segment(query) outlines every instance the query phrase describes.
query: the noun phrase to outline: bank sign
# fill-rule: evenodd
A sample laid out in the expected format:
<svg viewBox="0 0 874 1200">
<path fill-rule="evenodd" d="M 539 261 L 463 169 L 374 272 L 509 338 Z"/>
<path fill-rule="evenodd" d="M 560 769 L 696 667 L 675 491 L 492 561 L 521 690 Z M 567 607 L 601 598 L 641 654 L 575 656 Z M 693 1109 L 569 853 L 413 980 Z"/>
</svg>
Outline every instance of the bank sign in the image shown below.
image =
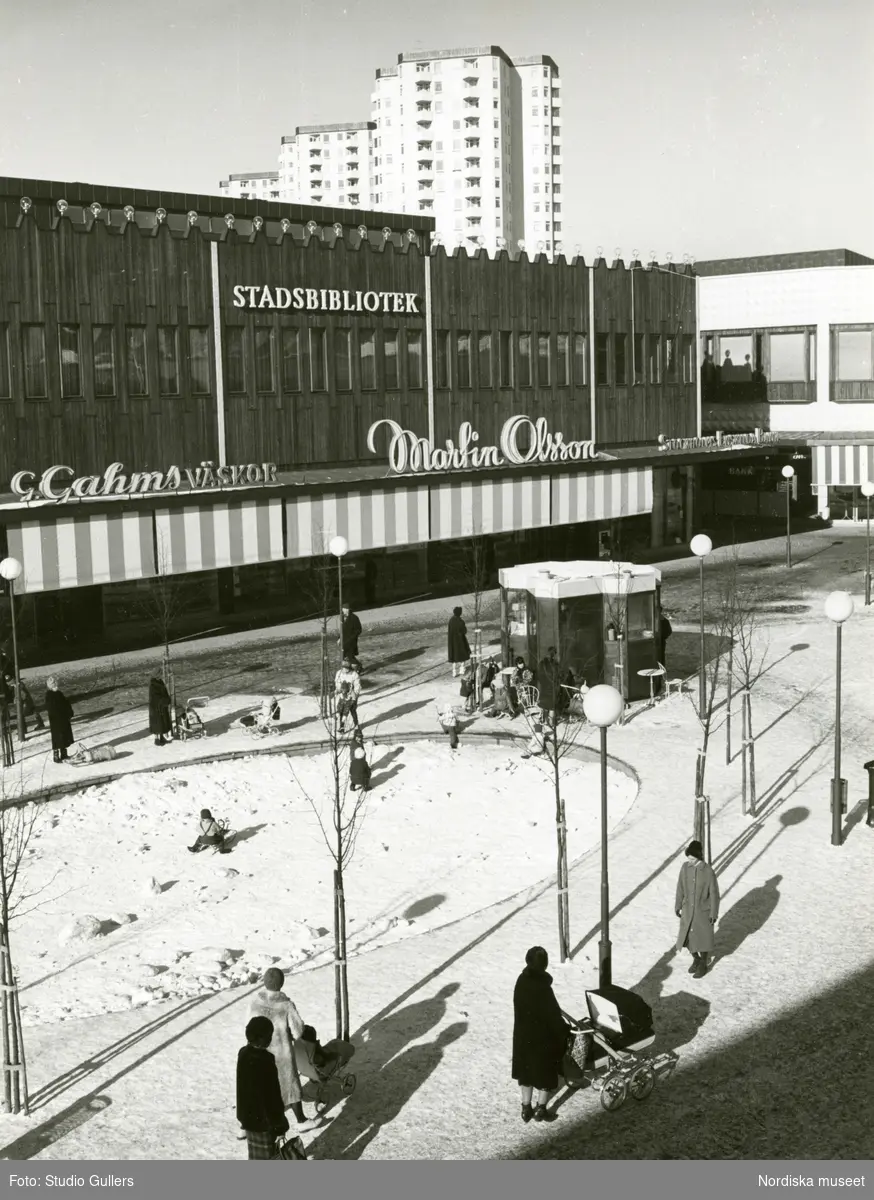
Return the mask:
<svg viewBox="0 0 874 1200">
<path fill-rule="evenodd" d="M 444 447 L 435 447 L 428 441 L 390 419 L 383 419 L 370 426 L 367 438 L 368 450 L 376 454 L 375 436 L 383 426 L 389 433 L 388 458 L 391 470 L 398 474 L 443 472 L 457 470 L 589 460 L 601 458 L 592 441 L 565 441 L 562 432 L 550 433 L 545 417 L 533 422 L 525 415 L 509 418 L 502 428 L 498 445 L 479 445 L 479 435 L 467 421 L 460 426 L 457 445 L 452 439 L 447 439 Z M 519 444 L 522 431 L 527 432 L 527 449 L 521 449 Z"/>
<path fill-rule="evenodd" d="M 381 314 L 423 316 L 419 297 L 416 293 L 364 291 L 298 287 L 292 288 L 280 287 L 237 285 L 233 287 L 233 307 L 249 310 L 286 310 L 311 313 Z"/>
<path fill-rule="evenodd" d="M 198 491 L 270 484 L 275 484 L 277 467 L 271 463 L 216 466 L 213 462 L 203 462 L 196 468 L 169 467 L 166 471 L 148 471 L 123 474 L 123 463 L 112 463 L 101 475 L 76 476 L 72 467 L 61 465 L 50 466 L 38 479 L 34 472 L 20 471 L 11 478 L 11 490 L 25 503 L 36 501 L 66 502 L 72 499 L 88 500 L 143 495 L 161 495 L 181 490 Z"/>
</svg>

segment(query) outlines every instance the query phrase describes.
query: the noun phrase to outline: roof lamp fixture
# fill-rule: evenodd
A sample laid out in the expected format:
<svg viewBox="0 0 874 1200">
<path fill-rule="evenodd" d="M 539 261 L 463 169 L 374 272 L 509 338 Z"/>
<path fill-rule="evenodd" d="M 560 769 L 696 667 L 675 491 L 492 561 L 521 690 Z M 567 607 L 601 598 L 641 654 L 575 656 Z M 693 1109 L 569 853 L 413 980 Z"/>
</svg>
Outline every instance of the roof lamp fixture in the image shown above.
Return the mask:
<svg viewBox="0 0 874 1200">
<path fill-rule="evenodd" d="M 600 260 L 603 256 L 603 247 L 599 245 L 596 250 L 596 258 Z"/>
<path fill-rule="evenodd" d="M 283 234 L 288 233 L 291 228 L 291 221 L 287 218 L 282 218 L 280 221 L 280 229 Z"/>
<path fill-rule="evenodd" d="M 134 207 L 130 205 L 126 205 L 123 209 L 123 214 L 127 222 L 132 222 L 135 217 L 135 211 Z"/>
<path fill-rule="evenodd" d="M 311 220 L 306 223 L 306 231 L 311 235 L 315 234 L 318 230 L 318 226 L 315 220 Z"/>
<path fill-rule="evenodd" d="M 408 229 L 406 234 L 409 242 L 414 244 L 418 244 L 418 235 L 414 229 Z"/>
<path fill-rule="evenodd" d="M 65 215 L 69 207 L 68 202 L 64 199 L 59 199 L 56 204 L 57 210 L 62 217 Z"/>
<path fill-rule="evenodd" d="M 97 202 L 95 201 L 90 204 L 89 209 L 95 219 L 99 217 L 102 211 L 102 206 Z"/>
<path fill-rule="evenodd" d="M 256 215 L 253 219 L 253 227 L 256 232 L 260 231 L 263 227 L 264 221 L 262 216 Z"/>
<path fill-rule="evenodd" d="M 555 243 L 554 249 L 557 254 L 562 254 L 564 250 L 563 242 L 559 242 L 561 241 Z"/>
<path fill-rule="evenodd" d="M 621 257 L 622 252 L 620 247 L 616 247 L 614 251 L 614 258 L 618 261 Z"/>
<path fill-rule="evenodd" d="M 382 230 L 382 234 L 385 239 L 388 240 L 392 237 L 392 231 L 390 227 L 384 227 Z"/>
<path fill-rule="evenodd" d="M 520 239 L 517 243 L 518 249 L 524 252 L 526 248 L 526 244 L 524 239 Z"/>
<path fill-rule="evenodd" d="M 656 262 L 656 253 L 654 250 L 650 250 L 649 261 L 652 264 Z"/>
<path fill-rule="evenodd" d="M 575 257 L 580 257 L 582 253 L 582 249 L 581 244 L 575 244 L 574 253 Z"/>
<path fill-rule="evenodd" d="M 367 227 L 361 224 L 357 229 L 358 235 L 363 239 L 367 239 L 368 233 Z"/>
<path fill-rule="evenodd" d="M 504 251 L 507 247 L 507 242 L 506 238 L 502 237 L 498 237 L 496 240 L 497 248 Z"/>
<path fill-rule="evenodd" d="M 632 249 L 632 261 L 639 261 L 639 255 L 640 253 L 638 249 Z"/>
<path fill-rule="evenodd" d="M 189 226 L 194 226 L 198 221 L 198 215 L 196 211 L 192 210 L 187 213 L 187 219 Z"/>
<path fill-rule="evenodd" d="M 672 252 L 666 252 L 665 258 L 667 263 L 670 264 L 672 261 L 673 257 Z"/>
<path fill-rule="evenodd" d="M 546 247 L 544 241 L 538 241 L 537 245 L 537 249 L 538 253 L 544 252 Z"/>
<path fill-rule="evenodd" d="M 235 216 L 231 213 L 226 213 L 223 219 L 226 225 L 229 230 L 234 229 L 235 220 Z"/>
<path fill-rule="evenodd" d="M 341 223 L 338 222 L 333 224 L 332 228 L 335 236 L 339 238 L 343 236 L 343 227 Z"/>
<path fill-rule="evenodd" d="M 155 214 L 158 224 L 162 224 L 166 218 L 167 214 L 166 209 L 162 207 L 158 207 Z"/>
<path fill-rule="evenodd" d="M 30 197 L 25 196 L 20 199 L 20 207 L 21 211 L 25 214 L 29 212 L 32 206 L 32 201 Z"/>
</svg>

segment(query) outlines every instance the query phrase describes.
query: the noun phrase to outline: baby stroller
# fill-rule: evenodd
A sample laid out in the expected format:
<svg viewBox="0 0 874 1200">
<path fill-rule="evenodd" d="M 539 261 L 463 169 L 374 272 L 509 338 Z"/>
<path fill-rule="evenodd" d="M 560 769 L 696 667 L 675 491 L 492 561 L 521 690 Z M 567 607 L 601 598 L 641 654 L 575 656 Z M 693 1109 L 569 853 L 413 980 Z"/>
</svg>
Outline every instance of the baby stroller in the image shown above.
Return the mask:
<svg viewBox="0 0 874 1200">
<path fill-rule="evenodd" d="M 279 723 L 281 712 L 280 705 L 275 697 L 263 702 L 259 709 L 242 718 L 241 723 L 245 731 L 253 738 L 263 738 L 279 732 Z"/>
<path fill-rule="evenodd" d="M 573 1029 L 562 1069 L 568 1088 L 575 1091 L 589 1081 L 600 1094 L 601 1105 L 607 1111 L 613 1111 L 622 1105 L 629 1094 L 640 1102 L 652 1092 L 656 1079 L 653 1061 L 637 1053 L 653 1044 L 655 1036 L 651 1008 L 635 993 L 617 986 L 606 986 L 586 993 L 588 1016 L 577 1021 L 565 1014 Z"/>
<path fill-rule="evenodd" d="M 207 737 L 208 733 L 200 714 L 197 710 L 206 706 L 209 702 L 209 698 L 204 696 L 188 698 L 185 708 L 180 715 L 178 721 L 177 736 L 184 741 L 191 739 Z"/>
<path fill-rule="evenodd" d="M 327 1107 L 328 1088 L 333 1084 L 337 1084 L 342 1095 L 347 1096 L 353 1093 L 358 1082 L 355 1073 L 343 1073 L 344 1068 L 354 1054 L 356 1048 L 349 1042 L 334 1038 L 323 1046 L 318 1041 L 316 1031 L 312 1026 L 306 1025 L 301 1036 L 294 1043 L 295 1062 L 300 1077 L 316 1083 L 317 1088 L 315 1100 L 317 1109 Z"/>
</svg>

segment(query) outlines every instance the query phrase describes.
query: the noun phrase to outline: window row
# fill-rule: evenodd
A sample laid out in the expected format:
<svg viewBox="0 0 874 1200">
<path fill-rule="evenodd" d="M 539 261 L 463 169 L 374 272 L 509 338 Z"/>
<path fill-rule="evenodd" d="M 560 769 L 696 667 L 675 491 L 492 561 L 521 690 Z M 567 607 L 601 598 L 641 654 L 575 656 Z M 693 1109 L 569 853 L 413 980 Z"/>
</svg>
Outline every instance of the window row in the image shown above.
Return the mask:
<svg viewBox="0 0 874 1200">
<path fill-rule="evenodd" d="M 550 387 L 586 386 L 587 381 L 587 339 L 585 334 L 524 332 L 501 331 L 487 332 L 436 330 L 435 335 L 435 384 L 437 388 Z"/>
<path fill-rule="evenodd" d="M 693 335 L 615 332 L 611 333 L 595 333 L 595 383 L 597 387 L 610 386 L 616 387 L 669 384 L 690 384 L 695 381 L 694 342 Z"/>
<path fill-rule="evenodd" d="M 163 396 L 180 396 L 183 386 L 180 341 L 184 336 L 188 394 L 211 394 L 211 341 L 209 327 L 189 326 L 185 331 L 173 326 L 157 326 L 153 340 L 146 325 L 126 325 L 121 332 L 113 325 L 98 324 L 90 326 L 90 339 L 85 339 L 80 325 L 63 323 L 57 326 L 57 339 L 48 338 L 45 325 L 25 324 L 20 327 L 20 358 L 24 399 L 44 399 L 48 397 L 50 372 L 59 378 L 62 399 L 84 398 L 84 371 L 90 368 L 94 397 L 109 398 L 119 395 L 120 381 L 124 377 L 128 396 L 143 397 L 150 395 L 153 381 Z M 0 326 L 0 400 L 11 397 L 11 347 L 9 326 Z"/>
<path fill-rule="evenodd" d="M 705 336 L 705 366 L 718 373 L 718 382 L 749 382 L 796 383 L 813 382 L 816 378 L 816 334 L 814 329 L 791 329 L 787 330 L 759 330 L 726 334 L 709 334 Z M 868 382 L 874 380 L 874 326 L 831 327 L 832 349 L 830 378 L 841 383 Z"/>
</svg>

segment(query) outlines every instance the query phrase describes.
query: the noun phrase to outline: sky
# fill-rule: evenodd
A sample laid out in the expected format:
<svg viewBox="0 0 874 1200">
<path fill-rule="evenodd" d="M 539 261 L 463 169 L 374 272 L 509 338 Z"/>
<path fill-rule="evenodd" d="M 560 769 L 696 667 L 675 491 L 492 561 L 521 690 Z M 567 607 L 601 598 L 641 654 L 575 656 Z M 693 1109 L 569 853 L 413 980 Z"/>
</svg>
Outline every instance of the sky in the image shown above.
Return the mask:
<svg viewBox="0 0 874 1200">
<path fill-rule="evenodd" d="M 299 125 L 369 119 L 374 72 L 406 51 L 498 44 L 510 55 L 548 54 L 559 64 L 563 90 L 564 245 L 591 258 L 601 246 L 605 253 L 699 259 L 845 247 L 874 257 L 874 6 L 871 0 L 777 0 L 763 6 L 730 0 L 719 5 L 693 0 L 553 0 L 549 5 L 503 0 L 442 0 L 435 6 L 403 0 L 262 0 L 250 7 L 221 0 L 112 0 L 32 0 L 5 23 L 0 79 L 0 175 L 210 194 L 229 173 L 276 169 L 280 137 Z"/>
</svg>

